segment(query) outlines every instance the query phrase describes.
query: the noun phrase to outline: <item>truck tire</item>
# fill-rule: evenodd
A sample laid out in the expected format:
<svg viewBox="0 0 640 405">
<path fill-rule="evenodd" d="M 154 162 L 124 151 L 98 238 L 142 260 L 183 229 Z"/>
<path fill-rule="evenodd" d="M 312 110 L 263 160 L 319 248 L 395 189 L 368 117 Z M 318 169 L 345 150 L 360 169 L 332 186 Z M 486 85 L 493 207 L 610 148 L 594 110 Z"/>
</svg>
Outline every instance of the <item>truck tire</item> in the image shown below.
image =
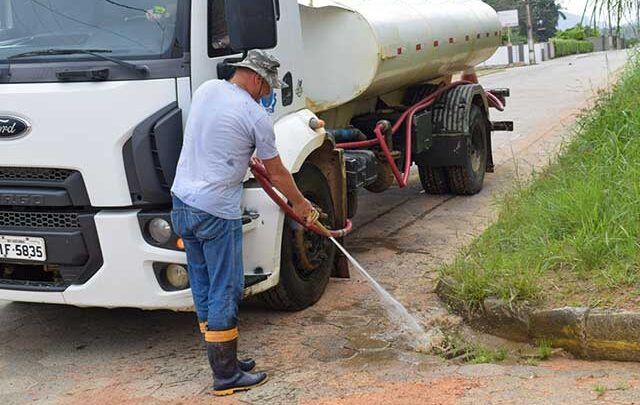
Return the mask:
<svg viewBox="0 0 640 405">
<path fill-rule="evenodd" d="M 336 252 L 336 248 L 330 240 L 301 229 L 297 223 L 287 217 L 283 227 L 283 235 L 281 247 L 280 278 L 279 284 L 273 288 L 259 295 L 260 301 L 266 306 L 274 310 L 295 311 L 304 309 L 316 303 L 324 293 L 333 269 Z M 334 227 L 335 215 L 330 190 L 324 175 L 317 167 L 311 164 L 304 164 L 300 172 L 294 175 L 298 188 L 307 199 L 320 208 L 328 216 L 321 222 L 330 227 Z M 308 265 L 313 263 L 313 268 L 305 267 L 300 258 L 302 254 L 306 255 Z M 304 244 L 299 244 L 299 238 L 302 234 L 304 239 Z M 299 251 L 304 245 L 304 252 Z"/>
<path fill-rule="evenodd" d="M 467 155 L 463 166 L 449 166 L 447 169 L 447 175 L 449 188 L 452 193 L 458 195 L 472 195 L 478 193 L 482 188 L 487 166 L 487 137 L 489 137 L 486 119 L 483 110 L 480 106 L 474 104 L 471 109 L 469 125 L 470 139 Z"/>
<path fill-rule="evenodd" d="M 436 195 L 445 194 L 449 193 L 449 188 L 446 170 L 446 168 L 440 167 L 433 167 L 425 165 L 418 165 L 419 177 L 424 190 L 426 193 Z"/>
</svg>

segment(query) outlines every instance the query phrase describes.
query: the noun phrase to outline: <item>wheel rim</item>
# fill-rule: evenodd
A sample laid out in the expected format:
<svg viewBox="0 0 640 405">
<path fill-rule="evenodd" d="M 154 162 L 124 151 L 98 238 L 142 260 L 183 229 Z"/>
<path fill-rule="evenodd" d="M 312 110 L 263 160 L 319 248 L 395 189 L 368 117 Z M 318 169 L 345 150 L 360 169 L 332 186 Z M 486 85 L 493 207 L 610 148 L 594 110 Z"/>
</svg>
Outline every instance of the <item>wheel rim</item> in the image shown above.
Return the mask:
<svg viewBox="0 0 640 405">
<path fill-rule="evenodd" d="M 306 279 L 311 277 L 324 265 L 329 258 L 328 249 L 332 246 L 328 238 L 318 235 L 313 232 L 308 230 L 293 220 L 287 219 L 289 225 L 292 230 L 292 239 L 294 267 L 301 278 Z M 317 200 L 310 195 L 304 195 L 308 200 L 317 205 L 325 212 L 330 212 L 327 207 L 320 205 Z M 331 219 L 329 216 L 321 222 L 326 226 L 331 227 Z"/>
</svg>

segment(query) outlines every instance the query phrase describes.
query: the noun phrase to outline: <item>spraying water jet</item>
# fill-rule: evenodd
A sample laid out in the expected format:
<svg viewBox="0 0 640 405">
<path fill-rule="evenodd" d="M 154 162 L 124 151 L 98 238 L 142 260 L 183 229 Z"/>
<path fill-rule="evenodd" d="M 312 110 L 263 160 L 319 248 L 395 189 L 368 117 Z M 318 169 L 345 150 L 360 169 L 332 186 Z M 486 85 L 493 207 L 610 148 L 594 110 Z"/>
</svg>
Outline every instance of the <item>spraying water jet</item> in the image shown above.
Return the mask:
<svg viewBox="0 0 640 405">
<path fill-rule="evenodd" d="M 406 308 L 377 282 L 358 262 L 333 236 L 329 238 L 337 247 L 349 260 L 359 272 L 369 283 L 379 296 L 390 319 L 400 327 L 400 330 L 406 332 L 412 346 L 417 352 L 430 352 L 432 348 L 432 338 L 434 335 L 434 331 L 427 332 L 414 316 L 410 314 Z"/>
</svg>

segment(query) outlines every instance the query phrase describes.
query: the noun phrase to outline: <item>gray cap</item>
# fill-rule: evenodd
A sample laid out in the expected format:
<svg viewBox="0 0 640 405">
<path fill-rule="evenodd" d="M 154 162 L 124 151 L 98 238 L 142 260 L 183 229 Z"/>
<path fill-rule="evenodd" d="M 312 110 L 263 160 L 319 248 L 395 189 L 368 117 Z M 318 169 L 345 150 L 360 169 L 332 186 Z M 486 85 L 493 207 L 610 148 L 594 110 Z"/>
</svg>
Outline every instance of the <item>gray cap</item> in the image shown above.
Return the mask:
<svg viewBox="0 0 640 405">
<path fill-rule="evenodd" d="M 247 54 L 246 58 L 241 62 L 228 64 L 231 66 L 248 68 L 254 71 L 267 81 L 273 89 L 287 88 L 289 86 L 278 78 L 278 68 L 280 67 L 280 63 L 278 59 L 272 55 L 262 50 L 250 50 Z"/>
</svg>

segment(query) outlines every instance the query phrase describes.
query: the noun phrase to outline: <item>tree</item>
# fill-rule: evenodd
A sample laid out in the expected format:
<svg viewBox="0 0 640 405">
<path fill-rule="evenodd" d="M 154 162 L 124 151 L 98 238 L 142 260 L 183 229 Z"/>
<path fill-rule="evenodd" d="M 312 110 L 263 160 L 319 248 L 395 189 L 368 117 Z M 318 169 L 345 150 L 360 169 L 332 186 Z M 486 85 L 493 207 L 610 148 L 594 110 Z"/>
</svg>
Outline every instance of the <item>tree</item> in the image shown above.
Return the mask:
<svg viewBox="0 0 640 405">
<path fill-rule="evenodd" d="M 620 36 L 622 22 L 624 17 L 635 14 L 636 18 L 637 29 L 640 28 L 640 2 L 637 0 L 589 0 L 584 11 L 591 10 L 594 21 L 592 22 L 595 24 L 598 17 L 604 16 L 607 20 L 610 35 L 614 32 L 616 37 Z"/>
<path fill-rule="evenodd" d="M 560 5 L 557 4 L 555 0 L 530 0 L 534 34 L 536 41 L 545 41 L 554 36 L 556 32 L 558 20 L 562 16 Z M 523 0 L 483 0 L 498 11 L 514 9 L 518 9 L 520 22 L 519 31 L 520 35 L 526 38 L 527 33 L 526 14 Z"/>
<path fill-rule="evenodd" d="M 562 31 L 562 30 L 557 32 L 555 38 L 564 39 L 583 41 L 589 38 L 595 37 L 599 37 L 600 33 L 598 29 L 590 27 L 589 26 L 585 27 L 581 24 L 578 24 L 572 28 Z"/>
</svg>

